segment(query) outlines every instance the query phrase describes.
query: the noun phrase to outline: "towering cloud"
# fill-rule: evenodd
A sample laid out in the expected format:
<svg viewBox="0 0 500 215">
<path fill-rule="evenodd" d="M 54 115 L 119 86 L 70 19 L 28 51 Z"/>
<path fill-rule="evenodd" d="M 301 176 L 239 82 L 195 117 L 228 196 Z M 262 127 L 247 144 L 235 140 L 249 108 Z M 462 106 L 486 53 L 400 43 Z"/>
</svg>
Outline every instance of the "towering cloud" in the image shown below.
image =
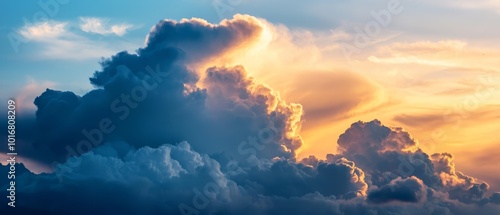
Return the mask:
<svg viewBox="0 0 500 215">
<path fill-rule="evenodd" d="M 174 144 L 183 141 L 189 141 L 197 150 L 207 153 L 224 153 L 228 156 L 244 159 L 257 153 L 249 138 L 257 137 L 261 143 L 264 138 L 267 145 L 264 150 L 259 149 L 264 157 L 271 159 L 275 157 L 294 158 L 295 150 L 302 144 L 298 133 L 301 121 L 302 109 L 300 105 L 286 103 L 270 89 L 253 81 L 246 73 L 242 67 L 229 68 L 215 67 L 207 70 L 205 79 L 201 81 L 197 72 L 191 69 L 194 65 L 252 43 L 262 30 L 262 23 L 253 17 L 238 14 L 234 19 L 222 21 L 218 26 L 199 19 L 183 20 L 179 22 L 167 20 L 161 21 L 152 29 L 147 38 L 145 47 L 140 49 L 135 53 L 121 52 L 101 62 L 102 68 L 89 79 L 96 89 L 82 96 L 73 93 L 48 89 L 34 100 L 37 107 L 36 131 L 37 135 L 33 143 L 37 150 L 25 151 L 24 154 L 50 164 L 55 161 L 62 162 L 72 156 L 78 156 L 109 141 L 124 141 L 135 146 L 159 146 L 165 143 Z M 240 146 L 243 141 L 251 142 Z"/>
<path fill-rule="evenodd" d="M 89 79 L 96 89 L 82 96 L 73 93 L 48 89 L 35 99 L 36 113 L 35 133 L 30 139 L 34 150 L 22 152 L 27 156 L 54 165 L 54 173 L 35 174 L 21 171 L 16 179 L 18 199 L 17 212 L 47 214 L 310 214 L 468 214 L 472 213 L 495 214 L 499 211 L 499 193 L 485 197 L 488 185 L 455 170 L 451 155 L 446 153 L 430 155 L 418 148 L 418 144 L 404 129 L 384 126 L 379 120 L 353 123 L 338 139 L 339 153 L 322 160 L 312 156 L 300 162 L 296 162 L 296 152 L 303 144 L 299 134 L 302 121 L 302 105 L 284 102 L 277 93 L 251 78 L 242 66 L 230 67 L 211 65 L 200 75 L 193 67 L 208 63 L 226 53 L 254 42 L 263 29 L 263 24 L 251 16 L 237 15 L 231 20 L 224 20 L 218 26 L 199 19 L 176 21 L 165 20 L 157 24 L 148 35 L 145 46 L 135 53 L 121 52 L 103 61 L 101 69 Z M 0 181 L 3 190 L 7 185 Z"/>
</svg>

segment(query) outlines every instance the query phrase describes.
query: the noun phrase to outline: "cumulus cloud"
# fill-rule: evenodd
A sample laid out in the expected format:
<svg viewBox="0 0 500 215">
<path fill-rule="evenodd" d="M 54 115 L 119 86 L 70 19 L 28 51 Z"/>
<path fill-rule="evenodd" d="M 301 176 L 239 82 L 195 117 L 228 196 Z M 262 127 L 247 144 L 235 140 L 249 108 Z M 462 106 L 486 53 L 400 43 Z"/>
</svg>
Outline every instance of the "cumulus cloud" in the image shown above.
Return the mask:
<svg viewBox="0 0 500 215">
<path fill-rule="evenodd" d="M 34 100 L 37 110 L 30 143 L 34 147 L 21 153 L 44 163 L 53 165 L 54 173 L 35 174 L 24 171 L 16 180 L 19 211 L 27 213 L 74 214 L 368 214 L 469 214 L 473 212 L 484 214 L 495 214 L 499 209 L 498 192 L 490 196 L 485 195 L 489 186 L 456 170 L 449 153 L 427 155 L 412 136 L 402 128 L 385 126 L 378 120 L 353 123 L 338 139 L 339 154 L 330 154 L 324 161 L 312 156 L 297 163 L 296 154 L 302 145 L 300 133 L 303 112 L 301 105 L 284 101 L 277 92 L 251 78 L 242 66 L 211 65 L 201 74 L 193 68 L 242 47 L 258 41 L 263 31 L 262 21 L 250 16 L 239 15 L 215 25 L 199 19 L 177 21 L 163 20 L 153 27 L 146 40 L 145 47 L 138 49 L 136 53 L 120 52 L 102 61 L 100 69 L 89 78 L 95 89 L 81 96 L 71 92 L 48 89 Z M 3 190 L 7 184 L 0 181 Z"/>
<path fill-rule="evenodd" d="M 124 142 L 111 142 L 79 157 L 73 157 L 58 167 L 56 173 L 36 175 L 29 173 L 19 174 L 17 196 L 25 200 L 17 206 L 31 210 L 50 211 L 54 214 L 82 214 L 95 213 L 99 214 L 114 213 L 150 214 L 167 213 L 178 214 L 182 211 L 199 210 L 206 207 L 206 211 L 229 213 L 222 205 L 226 205 L 235 210 L 240 211 L 248 205 L 242 202 L 250 196 L 264 195 L 263 202 L 269 197 L 276 196 L 283 198 L 328 198 L 354 198 L 365 194 L 367 187 L 363 180 L 363 173 L 350 162 L 342 158 L 331 164 L 323 163 L 314 168 L 287 161 L 278 161 L 260 169 L 253 168 L 237 174 L 224 174 L 228 170 L 207 155 L 198 153 L 185 141 L 175 145 L 162 145 L 157 148 L 143 147 L 138 150 Z M 88 207 L 92 200 L 97 202 L 92 207 Z M 274 209 L 265 207 L 265 211 Z M 70 195 L 76 192 L 80 195 Z M 251 211 L 259 209 L 254 207 Z"/>
<path fill-rule="evenodd" d="M 266 168 L 254 168 L 243 174 L 238 174 L 233 177 L 235 182 L 248 190 L 248 192 L 270 196 L 275 195 L 288 198 L 293 197 L 299 197 L 313 193 L 318 193 L 324 196 L 332 196 L 336 198 L 349 199 L 365 195 L 368 187 L 364 180 L 364 173 L 352 162 L 343 158 L 337 160 L 333 163 L 320 162 L 315 166 L 306 166 L 302 164 L 296 164 L 289 161 L 278 161 L 271 164 Z"/>
<path fill-rule="evenodd" d="M 17 106 L 21 111 L 26 110 L 30 111 L 34 109 L 35 109 L 35 107 L 33 103 L 34 98 L 38 96 L 39 92 L 40 92 L 48 88 L 52 88 L 56 86 L 58 84 L 57 83 L 49 81 L 45 81 L 37 80 L 29 76 L 27 76 L 27 82 L 22 88 L 22 89 L 17 92 L 17 96 L 15 96 L 17 104 Z"/>
<path fill-rule="evenodd" d="M 393 201 L 410 202 L 420 202 L 425 200 L 427 194 L 426 187 L 421 180 L 415 177 L 411 177 L 404 179 L 398 178 L 393 180 L 388 184 L 385 185 L 378 189 L 372 190 L 368 195 L 368 201 L 376 203 L 385 203 Z"/>
<path fill-rule="evenodd" d="M 145 146 L 158 146 L 164 143 L 174 143 L 186 140 L 195 146 L 201 153 L 224 153 L 231 156 L 243 159 L 257 154 L 249 138 L 261 138 L 267 134 L 265 150 L 257 150 L 264 158 L 271 159 L 278 157 L 294 158 L 294 151 L 302 144 L 299 134 L 302 110 L 300 105 L 286 103 L 269 88 L 254 82 L 241 67 L 228 68 L 216 67 L 207 69 L 204 81 L 200 81 L 199 74 L 189 68 L 189 65 L 217 56 L 243 44 L 252 42 L 261 30 L 260 22 L 253 17 L 238 15 L 232 20 L 223 21 L 218 26 L 195 19 L 178 22 L 165 20 L 156 25 L 148 36 L 146 47 L 140 49 L 135 53 L 121 52 L 101 62 L 102 68 L 89 79 L 96 89 L 82 96 L 69 92 L 48 89 L 34 100 L 37 107 L 36 138 L 32 145 L 44 149 L 36 153 L 25 152 L 44 162 L 63 161 L 72 156 L 83 153 L 110 140 L 122 140 L 138 147 Z M 100 127 L 102 121 L 114 132 L 103 133 Z M 250 142 L 240 147 L 241 143 L 248 140 Z M 201 89 L 198 85 L 206 86 Z"/>
<path fill-rule="evenodd" d="M 422 195 L 427 187 L 434 191 L 447 193 L 449 199 L 456 200 L 463 203 L 479 203 L 485 200 L 485 194 L 488 189 L 489 185 L 455 170 L 455 166 L 452 155 L 448 153 L 438 153 L 429 156 L 418 147 L 418 143 L 411 137 L 409 133 L 398 127 L 389 127 L 382 125 L 380 121 L 376 120 L 369 122 L 356 122 L 340 136 L 338 142 L 341 155 L 355 162 L 367 175 L 367 183 L 378 188 L 371 193 L 374 202 L 384 202 L 392 200 L 391 196 L 397 199 L 399 187 L 411 188 L 411 185 L 399 186 L 397 184 L 406 184 L 405 180 L 413 180 L 412 184 L 422 184 L 422 186 L 416 186 Z M 417 193 L 402 189 L 401 194 L 418 201 L 422 198 L 416 198 Z"/>
<path fill-rule="evenodd" d="M 217 189 L 210 198 L 226 201 L 231 200 L 227 190 L 236 188 L 223 175 L 217 162 L 206 155 L 202 155 L 193 151 L 188 143 L 184 142 L 180 143 L 176 146 L 166 145 L 155 148 L 144 147 L 134 151 L 130 146 L 122 142 L 117 142 L 99 148 L 94 152 L 90 152 L 79 157 L 73 157 L 57 168 L 63 170 L 70 167 L 71 171 L 62 171 L 57 174 L 43 174 L 39 175 L 29 174 L 20 175 L 16 181 L 18 189 L 16 197 L 24 199 L 24 203 L 19 202 L 18 207 L 49 212 L 53 214 L 85 214 L 94 213 L 98 214 L 115 213 L 141 214 L 178 213 L 178 205 L 183 202 L 191 202 L 193 189 L 199 189 L 204 192 L 203 187 L 197 188 L 198 184 L 213 183 Z M 93 200 L 97 204 L 91 204 Z"/>
<path fill-rule="evenodd" d="M 330 161 L 321 161 L 315 166 L 308 166 L 284 160 L 270 162 L 259 167 L 225 166 L 206 154 L 196 152 L 188 142 L 182 142 L 176 145 L 167 144 L 154 148 L 146 146 L 138 149 L 125 142 L 120 141 L 108 143 L 78 157 L 72 157 L 58 167 L 56 173 L 36 175 L 28 172 L 20 173 L 16 181 L 18 185 L 17 195 L 21 200 L 15 210 L 56 214 L 107 214 L 111 213 L 144 214 L 190 214 L 205 213 L 228 214 L 274 214 L 279 213 L 356 214 L 469 214 L 474 211 L 483 214 L 495 214 L 498 210 L 498 192 L 485 200 L 482 205 L 473 205 L 449 199 L 447 193 L 429 188 L 418 177 L 397 178 L 378 188 L 374 188 L 367 192 L 367 185 L 364 181 L 363 171 L 344 158 L 337 159 L 330 155 Z"/>
</svg>

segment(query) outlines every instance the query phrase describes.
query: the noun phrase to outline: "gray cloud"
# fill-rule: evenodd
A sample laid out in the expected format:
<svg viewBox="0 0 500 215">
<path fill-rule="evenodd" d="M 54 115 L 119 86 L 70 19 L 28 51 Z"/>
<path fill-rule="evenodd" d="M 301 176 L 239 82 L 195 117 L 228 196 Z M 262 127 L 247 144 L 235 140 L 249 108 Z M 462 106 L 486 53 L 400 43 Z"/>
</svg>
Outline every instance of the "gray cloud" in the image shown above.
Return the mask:
<svg viewBox="0 0 500 215">
<path fill-rule="evenodd" d="M 328 155 L 325 161 L 312 156 L 299 162 L 295 161 L 295 152 L 303 144 L 299 133 L 302 121 L 302 105 L 285 102 L 272 90 L 249 77 L 243 67 L 209 67 L 202 81 L 198 74 L 190 69 L 191 65 L 211 59 L 252 42 L 262 29 L 259 23 L 254 17 L 240 15 L 217 26 L 195 19 L 180 22 L 162 21 L 151 30 L 146 46 L 135 53 L 121 52 L 101 62 L 102 68 L 89 79 L 96 89 L 82 96 L 73 93 L 48 89 L 34 100 L 37 108 L 35 124 L 26 123 L 35 131 L 33 136 L 19 136 L 33 146 L 25 154 L 44 162 L 59 161 L 54 173 L 33 174 L 24 170 L 17 179 L 18 212 L 44 214 L 328 214 L 499 214 L 499 193 L 486 197 L 488 185 L 456 170 L 450 154 L 445 153 L 430 155 L 418 148 L 418 143 L 402 128 L 384 126 L 380 121 L 355 122 L 338 138 L 339 154 Z M 7 186 L 4 181 L 0 181 L 3 190 Z M 8 168 L 1 166 L 0 172 L 5 172 Z"/>
<path fill-rule="evenodd" d="M 412 177 L 404 179 L 398 178 L 393 180 L 389 183 L 385 185 L 378 189 L 372 190 L 368 195 L 367 200 L 376 203 L 385 203 L 393 201 L 410 202 L 420 202 L 425 200 L 427 194 L 426 187 L 421 180 L 415 177 Z"/>
</svg>

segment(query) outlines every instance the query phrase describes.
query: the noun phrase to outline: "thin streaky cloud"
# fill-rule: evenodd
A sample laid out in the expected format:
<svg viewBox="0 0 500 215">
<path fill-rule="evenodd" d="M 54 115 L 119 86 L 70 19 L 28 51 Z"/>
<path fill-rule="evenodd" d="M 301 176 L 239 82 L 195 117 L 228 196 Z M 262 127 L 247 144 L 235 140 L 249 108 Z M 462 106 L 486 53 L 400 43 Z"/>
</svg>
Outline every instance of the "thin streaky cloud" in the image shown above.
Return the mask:
<svg viewBox="0 0 500 215">
<path fill-rule="evenodd" d="M 37 23 L 30 25 L 26 25 L 22 27 L 19 31 L 20 34 L 24 37 L 29 40 L 33 40 L 38 41 L 57 38 L 67 34 L 67 32 L 66 28 L 68 23 L 64 22 L 58 22 L 52 21 L 50 22 L 43 22 Z"/>
<path fill-rule="evenodd" d="M 113 34 L 120 37 L 124 35 L 135 26 L 125 23 L 121 24 L 109 25 L 107 20 L 101 18 L 93 17 L 80 17 L 80 29 L 85 32 L 90 33 L 94 33 L 104 35 L 108 35 Z"/>
<path fill-rule="evenodd" d="M 489 10 L 493 11 L 497 13 L 500 13 L 500 2 L 496 0 L 478 0 L 474 1 L 460 0 L 446 0 L 444 1 L 438 1 L 435 3 L 439 2 L 448 6 L 461 8 L 465 9 L 480 10 Z"/>
<path fill-rule="evenodd" d="M 48 22 L 42 22 L 23 26 L 18 31 L 20 35 L 29 40 L 33 45 L 31 53 L 37 58 L 42 59 L 56 59 L 75 60 L 96 59 L 113 53 L 117 51 L 110 47 L 109 43 L 95 40 L 85 35 L 78 34 L 75 30 L 71 22 L 50 21 Z M 124 34 L 125 30 L 118 26 L 114 26 L 117 34 Z"/>
</svg>

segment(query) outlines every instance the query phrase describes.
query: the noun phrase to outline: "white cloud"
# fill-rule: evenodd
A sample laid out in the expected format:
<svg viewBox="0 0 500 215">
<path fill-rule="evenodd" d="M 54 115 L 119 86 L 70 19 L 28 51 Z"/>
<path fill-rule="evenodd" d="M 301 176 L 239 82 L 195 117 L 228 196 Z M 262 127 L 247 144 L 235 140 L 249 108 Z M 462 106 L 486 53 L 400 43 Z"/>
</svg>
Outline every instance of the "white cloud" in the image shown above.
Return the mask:
<svg viewBox="0 0 500 215">
<path fill-rule="evenodd" d="M 80 17 L 80 29 L 85 32 L 92 33 L 94 33 L 104 35 L 114 34 L 118 36 L 122 36 L 126 34 L 128 30 L 129 30 L 134 26 L 130 24 L 120 24 L 108 26 L 107 20 L 101 19 L 102 18 L 90 17 Z"/>
<path fill-rule="evenodd" d="M 65 22 L 61 22 L 52 21 L 48 22 L 42 22 L 24 26 L 19 30 L 19 34 L 27 39 L 35 45 L 30 49 L 36 49 L 32 52 L 38 57 L 46 59 L 56 59 L 75 60 L 96 59 L 104 56 L 108 56 L 119 50 L 110 49 L 110 45 L 116 42 L 120 43 L 120 41 L 109 42 L 92 40 L 84 36 L 77 34 L 71 30 L 72 24 Z M 114 32 L 123 35 L 126 30 L 119 26 L 115 26 Z M 130 45 L 125 44 L 121 44 L 117 47 L 121 49 Z"/>
<path fill-rule="evenodd" d="M 20 34 L 26 38 L 30 40 L 43 40 L 56 38 L 61 36 L 67 33 L 66 30 L 67 23 L 61 22 L 43 22 L 41 23 L 25 26 L 20 30 Z"/>
</svg>

